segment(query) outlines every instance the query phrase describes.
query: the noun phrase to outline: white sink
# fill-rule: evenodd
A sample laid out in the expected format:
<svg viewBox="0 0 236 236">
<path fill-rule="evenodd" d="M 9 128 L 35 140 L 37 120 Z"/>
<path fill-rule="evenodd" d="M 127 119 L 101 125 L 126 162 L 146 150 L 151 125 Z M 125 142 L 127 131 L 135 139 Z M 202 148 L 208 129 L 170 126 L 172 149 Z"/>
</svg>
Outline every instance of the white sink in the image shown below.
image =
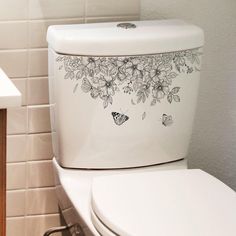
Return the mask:
<svg viewBox="0 0 236 236">
<path fill-rule="evenodd" d="M 9 78 L 0 67 L 0 109 L 3 109 L 11 107 L 16 107 L 21 106 L 22 98 L 21 94 Z"/>
</svg>

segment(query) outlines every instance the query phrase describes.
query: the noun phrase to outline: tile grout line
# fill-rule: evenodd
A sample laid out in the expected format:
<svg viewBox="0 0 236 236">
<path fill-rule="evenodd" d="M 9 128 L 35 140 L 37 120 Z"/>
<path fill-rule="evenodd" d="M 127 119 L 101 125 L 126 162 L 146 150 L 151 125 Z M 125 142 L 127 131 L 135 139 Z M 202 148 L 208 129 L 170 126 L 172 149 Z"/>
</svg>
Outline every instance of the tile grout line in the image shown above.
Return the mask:
<svg viewBox="0 0 236 236">
<path fill-rule="evenodd" d="M 26 174 L 25 172 L 26 180 L 26 185 L 25 204 L 25 221 L 24 219 L 25 233 L 24 231 L 25 236 L 29 236 L 27 235 L 28 233 L 27 226 L 28 226 L 26 218 L 27 216 L 27 207 L 28 189 L 28 183 L 29 179 L 28 168 L 29 147 L 29 137 L 28 139 L 29 132 L 28 134 L 29 128 L 29 119 L 28 100 L 28 83 L 30 71 L 30 55 L 29 51 L 30 41 L 30 22 L 29 17 L 30 19 L 30 0 L 27 0 L 27 14 L 28 14 L 27 18 L 28 22 L 27 42 L 27 81 L 26 79 L 27 87 L 26 95 L 27 99 L 26 101 L 27 107 L 27 121 L 26 140 L 26 159 L 25 157 L 26 163 L 26 169 L 25 167 Z"/>
</svg>

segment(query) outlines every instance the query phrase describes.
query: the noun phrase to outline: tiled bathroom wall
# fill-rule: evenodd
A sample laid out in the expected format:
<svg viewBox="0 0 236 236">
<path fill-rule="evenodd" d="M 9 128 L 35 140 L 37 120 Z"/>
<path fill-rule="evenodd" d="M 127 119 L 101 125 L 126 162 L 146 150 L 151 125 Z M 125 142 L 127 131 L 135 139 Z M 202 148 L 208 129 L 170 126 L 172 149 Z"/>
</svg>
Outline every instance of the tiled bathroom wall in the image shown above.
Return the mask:
<svg viewBox="0 0 236 236">
<path fill-rule="evenodd" d="M 59 219 L 57 203 L 53 186 L 53 178 L 51 160 L 53 156 L 52 152 L 49 115 L 48 98 L 47 69 L 47 44 L 45 39 L 46 35 L 47 27 L 52 24 L 60 24 L 111 21 L 133 20 L 139 18 L 139 0 L 35 0 L 0 0 L 0 65 L 23 94 L 23 103 L 21 108 L 13 108 L 8 111 L 8 125 L 7 172 L 7 236 L 41 236 L 48 227 L 60 225 Z"/>
</svg>

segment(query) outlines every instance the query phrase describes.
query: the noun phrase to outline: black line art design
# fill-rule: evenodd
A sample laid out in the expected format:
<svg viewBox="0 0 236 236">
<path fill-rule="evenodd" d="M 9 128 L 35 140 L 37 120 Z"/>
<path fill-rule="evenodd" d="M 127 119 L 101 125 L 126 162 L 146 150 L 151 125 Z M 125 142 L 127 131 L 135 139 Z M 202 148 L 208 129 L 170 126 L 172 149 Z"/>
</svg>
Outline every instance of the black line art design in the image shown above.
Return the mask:
<svg viewBox="0 0 236 236">
<path fill-rule="evenodd" d="M 174 52 L 162 53 L 151 55 L 131 56 L 107 57 L 91 56 L 93 57 L 82 56 L 64 55 L 58 56 L 56 60 L 59 65 L 59 70 L 63 70 L 65 72 L 64 79 L 74 81 L 74 88 L 72 92 L 76 93 L 80 87 L 83 92 L 89 94 L 91 98 L 99 100 L 102 102 L 104 109 L 113 104 L 116 95 L 121 92 L 130 97 L 130 103 L 135 106 L 141 103 L 149 102 L 152 107 L 165 100 L 170 104 L 181 102 L 180 92 L 182 87 L 172 85 L 173 81 L 181 74 L 189 74 L 201 71 L 200 70 L 200 64 L 201 48 L 194 49 Z"/>
<path fill-rule="evenodd" d="M 112 112 L 111 114 L 112 114 L 115 124 L 119 126 L 121 125 L 129 119 L 129 117 L 127 115 L 116 112 Z"/>
<path fill-rule="evenodd" d="M 167 127 L 167 126 L 171 126 L 173 123 L 173 119 L 171 115 L 163 114 L 162 117 L 162 124 Z"/>
</svg>

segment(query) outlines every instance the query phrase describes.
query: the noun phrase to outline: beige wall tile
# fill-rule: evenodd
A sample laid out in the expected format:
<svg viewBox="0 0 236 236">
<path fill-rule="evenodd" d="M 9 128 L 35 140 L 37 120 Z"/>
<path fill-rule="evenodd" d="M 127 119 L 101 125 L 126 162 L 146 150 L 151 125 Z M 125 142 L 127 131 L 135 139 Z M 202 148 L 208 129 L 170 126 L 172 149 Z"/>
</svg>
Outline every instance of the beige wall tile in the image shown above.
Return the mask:
<svg viewBox="0 0 236 236">
<path fill-rule="evenodd" d="M 87 22 L 124 21 L 137 20 L 139 5 L 138 0 L 132 0 L 128 1 L 122 0 L 118 1 L 112 0 L 49 0 L 0 0 L 0 65 L 13 80 L 14 83 L 21 92 L 23 96 L 23 104 L 25 107 L 8 109 L 8 122 L 7 153 L 8 170 L 7 183 L 8 192 L 7 195 L 7 215 L 10 216 L 7 220 L 7 236 L 37 236 L 42 235 L 49 227 L 61 225 L 57 213 L 57 203 L 54 190 L 50 186 L 54 184 L 52 167 L 50 161 L 53 156 L 50 128 L 49 107 L 42 104 L 48 104 L 48 90 L 47 75 L 48 73 L 46 32 L 49 25 L 56 24 L 75 24 Z M 35 216 L 19 217 L 29 214 Z M 85 11 L 87 11 L 87 16 L 85 19 Z M 61 234 L 55 234 L 55 236 L 61 236 Z M 84 6 L 86 1 L 87 7 Z"/>
<path fill-rule="evenodd" d="M 31 133 L 37 133 L 50 132 L 50 117 L 49 106 L 30 106 L 28 109 L 28 132 Z"/>
<path fill-rule="evenodd" d="M 15 191 L 15 190 L 13 191 L 7 191 L 7 215 L 8 217 L 17 216 L 24 216 L 25 214 L 25 191 L 23 190 L 19 190 Z"/>
<path fill-rule="evenodd" d="M 27 160 L 27 136 L 25 135 L 9 135 L 7 138 L 7 161 L 8 163 L 13 162 L 23 162 Z"/>
<path fill-rule="evenodd" d="M 20 22 L 14 21 L 12 22 L 0 22 L 0 30 L 1 34 L 0 41 L 0 49 L 18 49 L 27 48 L 28 44 L 28 25 L 27 21 Z"/>
<path fill-rule="evenodd" d="M 25 77 L 27 76 L 28 68 L 27 64 L 28 60 L 28 55 L 27 50 L 12 50 L 10 51 L 0 51 L 0 63 L 1 67 L 6 73 L 9 77 Z"/>
<path fill-rule="evenodd" d="M 26 187 L 26 163 L 24 162 L 20 163 L 15 163 L 7 164 L 7 188 L 8 190 L 19 189 L 25 189 Z"/>
<path fill-rule="evenodd" d="M 33 215 L 50 214 L 57 213 L 58 211 L 58 204 L 57 199 L 54 188 L 45 188 L 43 189 L 38 189 L 28 190 L 26 196 L 26 214 L 29 215 Z"/>
<path fill-rule="evenodd" d="M 54 215 L 36 216 L 32 216 L 26 217 L 26 235 L 29 236 L 39 236 L 44 234 L 46 230 L 52 227 L 53 227 L 61 225 L 60 222 L 60 218 L 58 214 L 52 214 Z M 61 236 L 61 234 L 59 233 L 57 233 L 52 236 Z"/>
<path fill-rule="evenodd" d="M 24 107 L 27 103 L 27 90 L 26 81 L 28 80 L 24 79 L 12 79 L 12 81 L 17 88 L 18 88 L 22 95 L 22 104 Z"/>
<path fill-rule="evenodd" d="M 21 107 L 19 108 L 10 108 L 8 109 L 7 122 L 7 133 L 10 134 L 23 134 L 27 133 L 27 107 Z"/>
<path fill-rule="evenodd" d="M 113 22 L 130 21 L 134 21 L 139 20 L 139 16 L 113 16 L 111 17 L 91 17 L 85 18 L 85 23 L 89 23 L 104 22 Z"/>
<path fill-rule="evenodd" d="M 28 15 L 28 0 L 0 0 L 0 20 L 20 20 L 27 19 Z"/>
<path fill-rule="evenodd" d="M 47 134 L 32 134 L 28 136 L 28 145 L 29 149 L 28 156 L 28 160 L 48 160 L 52 159 L 53 155 L 52 144 L 51 138 L 51 134 L 49 133 L 45 133 Z"/>
<path fill-rule="evenodd" d="M 9 236 L 25 236 L 25 217 L 9 217 L 11 218 L 7 218 L 6 227 L 6 235 Z"/>
<path fill-rule="evenodd" d="M 74 19 L 69 19 L 49 20 L 44 20 L 30 21 L 29 24 L 29 47 L 32 48 L 43 48 L 47 47 L 46 35 L 48 26 L 52 25 L 65 24 L 79 24 L 84 22 L 84 19 L 82 18 L 78 18 Z"/>
<path fill-rule="evenodd" d="M 40 19 L 61 18 L 74 18 L 83 17 L 84 15 L 84 0 L 69 0 L 71 1 L 65 0 L 59 0 L 61 1 L 55 0 L 49 0 L 51 1 L 45 0 L 29 0 L 29 15 L 30 19 Z"/>
<path fill-rule="evenodd" d="M 139 0 L 132 0 L 126 1 L 128 0 L 118 0 L 120 1 L 114 0 L 99 0 L 101 1 L 93 0 L 87 0 L 86 9 L 86 17 L 91 16 L 109 16 L 128 15 L 139 15 L 139 10 L 140 12 L 139 5 Z"/>
<path fill-rule="evenodd" d="M 53 173 L 52 162 L 50 161 L 35 161 L 33 162 L 28 162 L 27 165 L 28 186 L 29 188 L 46 187 L 54 186 L 54 178 Z"/>
<path fill-rule="evenodd" d="M 48 79 L 46 78 L 29 78 L 27 82 L 28 98 L 28 105 L 32 105 L 47 104 L 49 103 L 49 98 L 48 83 Z"/>
<path fill-rule="evenodd" d="M 30 50 L 29 53 L 29 76 L 47 76 L 48 72 L 48 56 L 47 49 L 39 49 L 35 50 Z"/>
</svg>

